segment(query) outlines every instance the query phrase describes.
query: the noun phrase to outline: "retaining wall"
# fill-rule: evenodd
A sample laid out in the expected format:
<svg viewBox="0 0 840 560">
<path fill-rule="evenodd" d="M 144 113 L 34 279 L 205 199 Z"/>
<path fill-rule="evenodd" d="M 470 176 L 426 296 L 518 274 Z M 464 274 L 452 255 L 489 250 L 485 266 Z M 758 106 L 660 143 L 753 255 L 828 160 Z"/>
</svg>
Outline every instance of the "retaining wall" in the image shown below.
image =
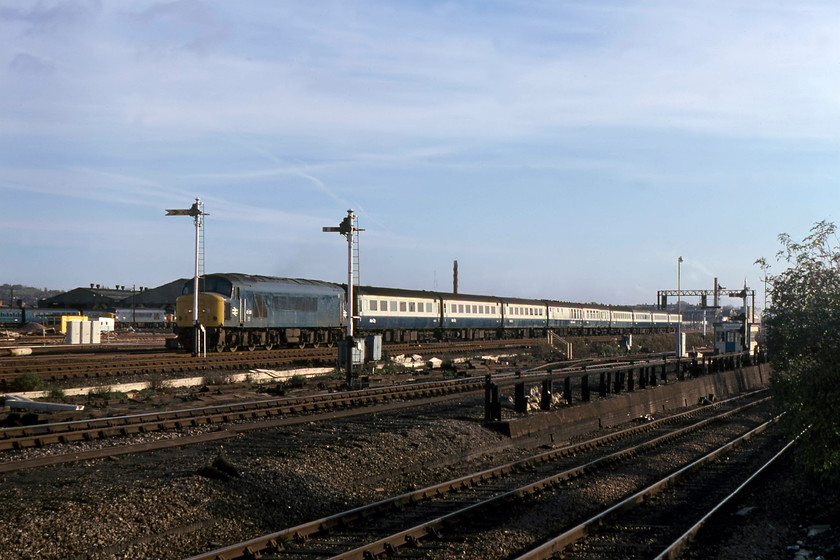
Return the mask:
<svg viewBox="0 0 840 560">
<path fill-rule="evenodd" d="M 685 407 L 696 404 L 704 397 L 716 400 L 720 400 L 769 386 L 770 369 L 767 363 L 651 387 L 604 398 L 594 397 L 598 393 L 593 391 L 593 400 L 589 402 L 578 402 L 572 406 L 548 412 L 538 412 L 518 418 L 496 422 L 488 422 L 487 426 L 513 438 L 542 436 L 551 441 L 562 440 L 603 427 L 610 427 L 646 415 Z"/>
</svg>

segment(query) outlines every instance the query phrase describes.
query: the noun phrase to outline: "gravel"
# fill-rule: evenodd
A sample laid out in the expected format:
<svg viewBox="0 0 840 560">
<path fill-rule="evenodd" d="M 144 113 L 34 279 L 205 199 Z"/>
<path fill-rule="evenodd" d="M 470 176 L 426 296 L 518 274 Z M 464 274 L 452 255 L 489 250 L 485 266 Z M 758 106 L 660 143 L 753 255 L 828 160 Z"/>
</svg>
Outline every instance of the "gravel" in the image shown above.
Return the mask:
<svg viewBox="0 0 840 560">
<path fill-rule="evenodd" d="M 427 408 L 248 434 L 223 442 L 44 468 L 5 475 L 0 482 L 0 511 L 6 523 L 0 534 L 0 559 L 179 559 L 228 544 L 234 543 L 463 474 L 492 462 L 511 461 L 525 452 L 504 446 L 507 440 L 481 426 L 479 408 L 442 405 Z M 823 558 L 838 558 L 838 501 L 800 475 L 791 475 L 793 467 L 786 463 L 741 500 L 725 518 L 725 523 L 701 536 L 690 558 L 795 558 L 791 545 Z M 498 550 L 515 550 L 528 541 L 528 528 L 514 527 L 494 532 L 493 540 L 472 558 L 498 558 Z M 605 486 L 610 493 L 631 483 L 618 475 Z M 829 529 L 808 538 L 809 528 L 829 524 Z M 733 512 L 746 507 L 754 508 L 741 516 Z M 603 497 L 579 493 L 582 500 Z"/>
</svg>

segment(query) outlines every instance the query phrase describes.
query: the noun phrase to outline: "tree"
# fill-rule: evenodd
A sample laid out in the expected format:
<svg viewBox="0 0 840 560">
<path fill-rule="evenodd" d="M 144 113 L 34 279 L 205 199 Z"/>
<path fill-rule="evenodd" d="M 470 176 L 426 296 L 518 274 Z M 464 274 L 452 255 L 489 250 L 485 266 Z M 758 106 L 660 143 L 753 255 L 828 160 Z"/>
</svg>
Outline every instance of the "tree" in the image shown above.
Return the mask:
<svg viewBox="0 0 840 560">
<path fill-rule="evenodd" d="M 767 310 L 766 321 L 767 344 L 773 370 L 771 382 L 774 399 L 786 413 L 785 420 L 792 432 L 797 434 L 806 429 L 797 456 L 801 463 L 824 480 L 840 484 L 840 337 L 840 256 L 835 225 L 824 220 L 815 224 L 801 243 L 794 242 L 788 234 L 778 235 L 782 248 L 777 254 L 777 261 L 787 263 L 788 268 L 777 275 L 768 277 L 772 302 Z M 763 258 L 757 261 L 765 272 L 769 268 Z"/>
</svg>

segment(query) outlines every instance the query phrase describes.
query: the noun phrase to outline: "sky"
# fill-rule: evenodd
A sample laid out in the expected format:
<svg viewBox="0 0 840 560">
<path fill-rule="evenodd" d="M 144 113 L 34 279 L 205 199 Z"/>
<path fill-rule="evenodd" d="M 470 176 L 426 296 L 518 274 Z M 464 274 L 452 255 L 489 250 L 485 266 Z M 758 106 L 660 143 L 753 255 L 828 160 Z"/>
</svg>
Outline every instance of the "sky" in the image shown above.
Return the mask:
<svg viewBox="0 0 840 560">
<path fill-rule="evenodd" d="M 0 0 L 0 282 L 66 290 L 91 284 L 153 287 L 194 274 L 194 227 L 191 217 L 165 216 L 165 208 L 188 208 L 199 197 L 204 204 L 205 271 L 347 281 L 347 242 L 337 233 L 322 233 L 322 226 L 336 226 L 351 208 L 359 217 L 361 284 L 397 288 L 451 291 L 453 260 L 459 263 L 459 292 L 625 305 L 655 302 L 658 289 L 711 289 L 716 276 L 725 287 L 752 286 L 762 307 L 763 273 L 754 261 L 765 256 L 776 273 L 786 266 L 775 261 L 780 232 L 801 240 L 818 220 L 840 221 L 840 4 L 835 0 L 649 0 L 296 1 L 292 0 Z"/>
</svg>

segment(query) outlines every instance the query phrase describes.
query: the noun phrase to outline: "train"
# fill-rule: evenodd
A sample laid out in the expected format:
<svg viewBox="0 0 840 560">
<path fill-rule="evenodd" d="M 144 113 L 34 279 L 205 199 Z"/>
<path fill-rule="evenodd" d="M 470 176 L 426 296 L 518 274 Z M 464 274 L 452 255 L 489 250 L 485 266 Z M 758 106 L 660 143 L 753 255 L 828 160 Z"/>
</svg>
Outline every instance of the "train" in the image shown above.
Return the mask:
<svg viewBox="0 0 840 560">
<path fill-rule="evenodd" d="M 666 332 L 676 330 L 681 316 L 670 313 L 593 304 L 582 304 L 540 299 L 529 299 L 362 286 L 354 288 L 353 308 L 354 330 L 360 335 L 381 334 L 384 342 L 429 342 L 445 340 L 481 340 L 541 337 L 552 331 L 562 336 Z M 230 273 L 204 275 L 198 297 L 198 327 L 204 331 L 207 349 L 213 351 L 283 347 L 332 346 L 344 338 L 348 315 L 346 307 L 346 286 L 325 281 Z M 190 280 L 185 283 L 182 293 L 176 300 L 175 329 L 181 347 L 193 352 L 196 338 L 194 312 L 194 282 Z"/>
<path fill-rule="evenodd" d="M 80 312 L 76 309 L 60 308 L 34 308 L 2 307 L 0 310 L 0 327 L 6 328 L 13 327 L 19 327 L 27 323 L 38 323 L 46 327 L 53 328 L 61 325 L 62 321 L 62 317 L 71 316 L 81 316 Z"/>
<path fill-rule="evenodd" d="M 32 308 L 2 307 L 0 311 L 0 328 L 18 327 L 30 322 L 38 323 L 50 328 L 60 327 L 62 323 L 62 317 L 75 317 L 83 314 L 92 320 L 104 317 L 113 319 L 117 328 L 125 329 L 129 327 L 168 330 L 174 327 L 174 314 L 164 309 L 142 308 L 116 308 L 108 310 L 86 310 L 82 312 L 76 309 L 64 308 Z"/>
</svg>

